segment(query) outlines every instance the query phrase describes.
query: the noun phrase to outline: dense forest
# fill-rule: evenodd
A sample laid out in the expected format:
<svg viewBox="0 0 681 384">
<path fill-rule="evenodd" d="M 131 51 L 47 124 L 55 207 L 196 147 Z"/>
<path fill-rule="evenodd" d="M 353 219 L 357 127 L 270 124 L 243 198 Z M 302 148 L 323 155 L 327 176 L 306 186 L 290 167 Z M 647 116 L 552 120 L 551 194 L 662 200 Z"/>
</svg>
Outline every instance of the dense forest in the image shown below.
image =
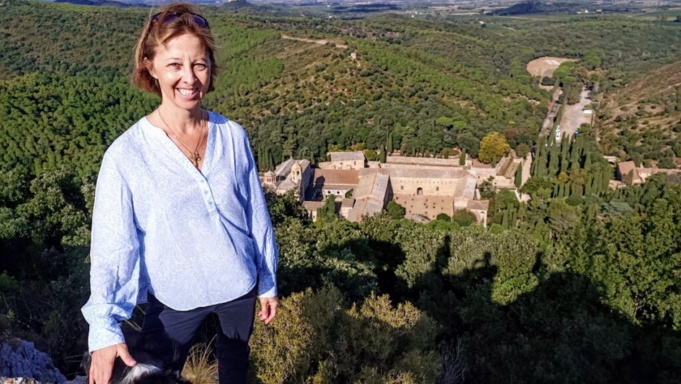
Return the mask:
<svg viewBox="0 0 681 384">
<path fill-rule="evenodd" d="M 415 156 L 446 156 L 456 147 L 477 158 L 481 139 L 496 131 L 518 152 L 534 151 L 533 174 L 522 190 L 532 198 L 521 204 L 513 192 L 484 184 L 479 189 L 490 201 L 489 228 L 444 218 L 423 225 L 382 215 L 353 224 L 329 215 L 312 224 L 294 196 L 267 195 L 280 249 L 281 312 L 271 326 L 257 325 L 252 341 L 252 383 L 502 383 L 678 383 L 681 377 L 681 189 L 658 174 L 639 186 L 612 190 L 607 187 L 615 173 L 602 154 L 617 154 L 622 160 L 657 161 L 678 150 L 678 85 L 659 95 L 645 86 L 652 73 L 678 77 L 681 52 L 681 24 L 620 15 L 516 17 L 485 16 L 484 29 L 478 17 L 409 18 L 386 13 L 356 20 L 316 19 L 240 13 L 228 7 L 204 8 L 219 45 L 217 90 L 206 97 L 205 106 L 244 124 L 262 171 L 291 156 L 321 161 L 329 150 L 396 150 Z M 86 325 L 79 310 L 88 297 L 89 224 L 97 171 L 104 151 L 124 130 L 155 107 L 159 101 L 129 86 L 133 45 L 150 9 L 93 7 L 16 0 L 0 6 L 0 286 L 0 338 L 22 337 L 50 354 L 64 374 L 74 375 L 86 346 Z M 590 86 L 598 120 L 574 139 L 538 136 L 551 95 L 526 71 L 527 62 L 543 55 L 579 59 L 561 68 L 551 81 L 566 88 L 566 104 L 572 87 Z M 655 102 L 664 113 L 644 105 L 642 114 L 628 114 L 621 106 Z M 633 124 L 653 116 L 650 130 Z M 626 96 L 629 86 L 642 91 Z M 324 39 L 325 45 L 301 39 Z"/>
</svg>

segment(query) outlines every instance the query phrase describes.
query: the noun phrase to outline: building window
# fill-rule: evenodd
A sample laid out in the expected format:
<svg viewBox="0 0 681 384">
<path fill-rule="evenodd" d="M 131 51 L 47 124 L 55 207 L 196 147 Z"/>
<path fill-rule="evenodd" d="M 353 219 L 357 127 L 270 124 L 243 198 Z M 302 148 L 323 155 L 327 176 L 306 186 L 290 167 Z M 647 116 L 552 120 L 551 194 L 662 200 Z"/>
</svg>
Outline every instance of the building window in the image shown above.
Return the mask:
<svg viewBox="0 0 681 384">
<path fill-rule="evenodd" d="M 401 185 L 400 188 L 402 190 L 404 190 L 404 185 Z"/>
<path fill-rule="evenodd" d="M 439 186 L 437 186 L 436 189 L 436 191 L 439 191 Z"/>
<path fill-rule="evenodd" d="M 417 195 L 421 196 L 422 194 L 423 196 L 423 190 L 420 186 L 418 189 L 417 187 Z"/>
</svg>

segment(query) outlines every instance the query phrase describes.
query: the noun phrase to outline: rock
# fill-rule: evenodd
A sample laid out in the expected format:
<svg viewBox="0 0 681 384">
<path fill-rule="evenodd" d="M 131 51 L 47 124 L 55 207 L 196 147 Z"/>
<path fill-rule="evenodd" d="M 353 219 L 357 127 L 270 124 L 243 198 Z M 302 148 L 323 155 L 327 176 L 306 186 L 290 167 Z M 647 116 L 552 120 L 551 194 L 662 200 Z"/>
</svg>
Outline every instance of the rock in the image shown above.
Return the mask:
<svg viewBox="0 0 681 384">
<path fill-rule="evenodd" d="M 14 338 L 10 338 L 0 342 L 0 383 L 5 384 L 23 384 L 46 383 L 62 383 L 66 382 L 66 377 L 59 372 L 54 366 L 49 355 L 36 349 L 33 343 Z"/>
<path fill-rule="evenodd" d="M 73 380 L 65 382 L 65 383 L 62 384 L 87 384 L 87 376 L 76 376 Z"/>
</svg>

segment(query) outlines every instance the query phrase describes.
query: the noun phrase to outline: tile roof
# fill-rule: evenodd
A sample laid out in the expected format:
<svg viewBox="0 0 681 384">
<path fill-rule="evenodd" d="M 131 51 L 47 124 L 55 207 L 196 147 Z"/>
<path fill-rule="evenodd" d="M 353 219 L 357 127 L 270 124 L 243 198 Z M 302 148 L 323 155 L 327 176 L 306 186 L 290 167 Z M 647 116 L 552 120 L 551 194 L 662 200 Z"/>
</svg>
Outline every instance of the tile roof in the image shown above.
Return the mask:
<svg viewBox="0 0 681 384">
<path fill-rule="evenodd" d="M 329 152 L 328 154 L 332 162 L 339 161 L 348 161 L 352 160 L 364 162 L 365 158 L 363 152 L 359 151 L 353 152 Z"/>
<path fill-rule="evenodd" d="M 313 184 L 315 187 L 322 182 L 324 186 L 329 185 L 357 185 L 359 182 L 359 170 L 343 170 L 321 169 L 314 169 Z"/>
</svg>

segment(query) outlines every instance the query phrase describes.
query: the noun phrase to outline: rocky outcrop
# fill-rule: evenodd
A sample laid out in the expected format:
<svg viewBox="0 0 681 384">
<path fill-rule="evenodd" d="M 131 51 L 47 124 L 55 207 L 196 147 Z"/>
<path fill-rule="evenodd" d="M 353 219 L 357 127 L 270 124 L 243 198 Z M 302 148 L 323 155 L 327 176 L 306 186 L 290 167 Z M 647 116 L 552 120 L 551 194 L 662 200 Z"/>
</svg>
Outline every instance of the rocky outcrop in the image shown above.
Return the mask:
<svg viewBox="0 0 681 384">
<path fill-rule="evenodd" d="M 27 384 L 39 382 L 42 383 L 62 383 L 66 382 L 66 378 L 59 370 L 55 368 L 49 355 L 36 349 L 33 343 L 14 338 L 4 340 L 0 341 L 0 383 L 6 383 Z"/>
</svg>

